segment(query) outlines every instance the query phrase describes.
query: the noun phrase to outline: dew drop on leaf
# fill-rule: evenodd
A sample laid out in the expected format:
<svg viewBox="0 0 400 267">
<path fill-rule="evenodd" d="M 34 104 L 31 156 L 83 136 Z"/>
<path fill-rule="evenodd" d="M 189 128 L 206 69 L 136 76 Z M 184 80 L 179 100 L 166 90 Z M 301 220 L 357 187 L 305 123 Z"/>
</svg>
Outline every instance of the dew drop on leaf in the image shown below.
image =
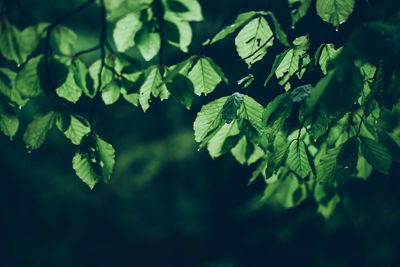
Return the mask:
<svg viewBox="0 0 400 267">
<path fill-rule="evenodd" d="M 338 32 L 338 28 L 336 28 L 335 31 Z"/>
<path fill-rule="evenodd" d="M 293 31 L 295 28 L 294 24 L 291 28 Z"/>
</svg>

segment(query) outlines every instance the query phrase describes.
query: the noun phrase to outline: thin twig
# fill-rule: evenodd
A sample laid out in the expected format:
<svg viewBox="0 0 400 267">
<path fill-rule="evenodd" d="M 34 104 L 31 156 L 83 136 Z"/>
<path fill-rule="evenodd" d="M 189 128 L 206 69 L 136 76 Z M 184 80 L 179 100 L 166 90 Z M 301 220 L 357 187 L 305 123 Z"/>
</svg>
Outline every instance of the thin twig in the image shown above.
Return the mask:
<svg viewBox="0 0 400 267">
<path fill-rule="evenodd" d="M 212 43 L 212 42 L 216 36 L 231 19 L 243 8 L 244 8 L 247 3 L 248 5 L 248 1 L 246 0 L 244 1 L 243 1 L 241 5 L 236 8 L 231 14 L 231 15 L 226 18 L 219 27 L 213 34 L 209 40 L 210 40 L 208 44 L 204 47 L 200 54 L 201 55 L 205 54 L 208 50 Z"/>
<path fill-rule="evenodd" d="M 78 57 L 84 54 L 92 52 L 97 50 L 101 48 L 101 45 L 99 44 L 94 47 L 80 51 L 74 54 L 75 57 Z"/>
<path fill-rule="evenodd" d="M 95 96 L 91 107 L 89 119 L 90 129 L 91 127 L 91 132 L 94 133 L 93 124 L 94 115 L 97 103 L 99 99 L 101 94 L 100 90 L 102 85 L 102 74 L 106 64 L 105 63 L 105 56 L 106 34 L 106 12 L 105 7 L 104 0 L 100 0 L 101 26 L 100 40 L 101 58 L 101 64 L 100 69 L 98 75 L 98 83 Z"/>
<path fill-rule="evenodd" d="M 36 22 L 28 13 L 23 7 L 20 2 L 20 0 L 16 0 L 15 3 L 18 10 L 21 14 L 22 15 L 33 24 L 36 24 Z"/>
<path fill-rule="evenodd" d="M 252 57 L 253 56 L 263 48 L 267 45 L 267 42 L 268 44 L 273 37 L 274 39 L 274 35 L 270 35 L 272 36 L 256 50 L 248 56 L 247 56 L 244 58 L 242 58 L 243 61 L 247 59 Z"/>
</svg>

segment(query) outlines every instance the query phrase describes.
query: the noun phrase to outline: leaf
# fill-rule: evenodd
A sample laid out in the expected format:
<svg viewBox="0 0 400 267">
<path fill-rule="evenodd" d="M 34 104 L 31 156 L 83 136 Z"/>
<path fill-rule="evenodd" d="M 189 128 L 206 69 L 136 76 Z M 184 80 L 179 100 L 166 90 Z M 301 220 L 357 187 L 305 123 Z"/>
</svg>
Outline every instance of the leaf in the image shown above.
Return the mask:
<svg viewBox="0 0 400 267">
<path fill-rule="evenodd" d="M 196 63 L 188 74 L 188 78 L 193 82 L 194 87 L 194 91 L 197 95 L 201 95 L 203 93 L 206 95 L 212 92 L 221 81 L 222 80 L 218 72 L 214 68 L 210 62 L 209 58 L 205 57 L 200 57 Z"/>
<path fill-rule="evenodd" d="M 16 81 L 17 73 L 5 68 L 0 68 L 0 98 L 3 97 L 5 98 L 5 102 L 7 102 L 7 105 L 16 106 L 21 109 L 29 100 L 22 97 L 20 93 L 16 88 Z"/>
<path fill-rule="evenodd" d="M 398 142 L 388 133 L 385 131 L 382 130 L 378 132 L 379 140 L 380 143 L 388 150 L 392 157 L 394 161 L 400 162 L 400 146 Z"/>
<path fill-rule="evenodd" d="M 273 34 L 266 20 L 261 16 L 252 20 L 244 27 L 241 30 L 236 37 L 235 40 L 236 49 L 240 57 L 247 63 L 249 68 L 250 68 L 253 63 L 262 59 L 265 55 L 268 47 L 273 45 L 273 41 L 274 39 Z"/>
<path fill-rule="evenodd" d="M 164 84 L 162 84 L 162 79 L 159 68 L 156 66 L 150 66 L 145 72 L 145 80 L 143 84 L 140 88 L 140 94 L 139 101 L 142 108 L 144 112 L 150 107 L 149 102 L 151 95 L 152 94 L 157 97 L 160 93 L 160 91 L 165 89 L 166 91 L 166 88 Z"/>
<path fill-rule="evenodd" d="M 267 15 L 270 16 L 271 19 L 273 23 L 274 27 L 275 35 L 278 40 L 284 45 L 288 47 L 290 46 L 289 42 L 288 42 L 286 33 L 283 31 L 278 21 L 275 16 L 272 12 L 266 12 Z"/>
<path fill-rule="evenodd" d="M 141 29 L 142 24 L 140 20 L 140 12 L 133 12 L 135 13 L 130 13 L 125 16 L 117 22 L 114 28 L 113 35 L 114 42 L 116 46 L 118 51 L 123 52 L 129 48 L 135 45 L 134 41 L 134 37 L 137 32 Z"/>
<path fill-rule="evenodd" d="M 361 144 L 361 151 L 363 155 L 366 159 L 374 168 L 375 169 L 382 173 L 387 174 L 390 167 L 392 161 L 392 157 L 390 155 L 388 151 L 384 146 L 372 139 L 365 137 L 361 136 L 360 138 Z"/>
<path fill-rule="evenodd" d="M 53 57 L 49 57 L 47 64 L 45 61 L 45 57 L 42 57 L 37 67 L 38 75 L 39 75 L 40 85 L 45 95 L 49 95 L 53 93 L 57 88 L 64 84 L 68 76 L 69 72 L 68 67 L 62 61 L 57 58 Z"/>
<path fill-rule="evenodd" d="M 90 132 L 90 128 L 89 123 L 87 120 L 82 117 L 75 115 L 70 115 L 70 123 L 68 128 L 64 133 L 67 138 L 71 140 L 71 141 L 74 145 L 78 145 L 81 143 L 81 139 L 87 134 Z"/>
<path fill-rule="evenodd" d="M 194 95 L 194 88 L 192 82 L 186 76 L 180 74 L 176 75 L 175 75 L 172 81 L 166 84 L 168 91 L 180 102 L 188 109 L 190 109 L 193 101 Z"/>
<path fill-rule="evenodd" d="M 301 141 L 297 141 L 292 143 L 289 148 L 289 153 L 286 161 L 289 168 L 302 178 L 304 178 L 310 173 L 311 169 L 307 156 L 305 144 Z"/>
<path fill-rule="evenodd" d="M 291 91 L 289 95 L 293 102 L 300 102 L 307 98 L 311 92 L 312 86 L 311 84 L 307 84 L 295 88 L 293 91 Z"/>
<path fill-rule="evenodd" d="M 99 59 L 94 62 L 88 69 L 89 75 L 87 75 L 84 78 L 86 82 L 86 90 L 82 90 L 88 97 L 93 98 L 96 94 L 98 89 L 101 91 L 104 87 L 106 85 L 113 80 L 114 75 L 110 69 L 104 68 L 101 67 L 101 60 Z M 84 72 L 85 71 L 83 68 L 79 70 L 83 72 L 79 74 L 79 79 L 83 78 Z M 98 88 L 99 84 L 99 74 L 101 70 L 101 86 L 102 87 Z"/>
<path fill-rule="evenodd" d="M 222 97 L 207 104 L 202 107 L 195 120 L 193 125 L 195 138 L 196 142 L 201 142 L 209 133 L 217 128 L 223 122 L 222 117 L 222 109 L 228 97 Z"/>
<path fill-rule="evenodd" d="M 341 47 L 336 50 L 335 49 L 333 44 L 324 44 L 319 57 L 319 64 L 324 75 L 328 74 L 327 73 L 327 70 L 329 66 L 338 55 L 340 54 L 342 47 Z"/>
<path fill-rule="evenodd" d="M 20 34 L 20 32 L 17 27 L 9 23 L 4 19 L 0 28 L 0 51 L 1 53 L 6 59 L 15 61 L 18 64 L 22 64 L 23 60 L 20 55 L 17 41 Z"/>
<path fill-rule="evenodd" d="M 146 61 L 149 61 L 157 55 L 159 51 L 161 43 L 160 34 L 156 32 L 151 32 L 150 26 L 149 25 L 145 25 L 135 34 L 134 41 L 138 48 L 141 54 Z"/>
<path fill-rule="evenodd" d="M 336 28 L 338 28 L 340 24 L 344 23 L 348 18 L 353 11 L 355 2 L 355 0 L 317 0 L 316 5 L 317 14 L 325 21 L 331 24 Z"/>
<path fill-rule="evenodd" d="M 113 80 L 104 87 L 102 91 L 102 97 L 103 101 L 106 105 L 110 105 L 114 103 L 119 99 L 120 95 L 120 91 L 121 85 L 119 81 L 117 80 Z"/>
<path fill-rule="evenodd" d="M 257 14 L 258 13 L 254 11 L 250 11 L 238 15 L 235 20 L 233 24 L 227 26 L 217 33 L 213 39 L 212 38 L 211 44 L 223 39 L 235 31 L 245 23 Z M 209 39 L 203 43 L 203 45 L 207 45 L 210 43 L 210 39 Z"/>
<path fill-rule="evenodd" d="M 167 5 L 168 9 L 172 11 L 173 12 L 179 13 L 183 13 L 189 11 L 189 9 L 184 5 L 181 2 L 173 0 L 166 0 Z"/>
<path fill-rule="evenodd" d="M 267 84 L 272 77 L 273 75 L 276 71 L 278 67 L 279 67 L 283 60 L 286 56 L 286 54 L 291 50 L 287 50 L 282 53 L 278 54 L 275 58 L 275 59 L 271 68 L 271 70 L 265 82 L 264 81 L 264 86 L 265 88 Z"/>
<path fill-rule="evenodd" d="M 72 161 L 74 170 L 75 170 L 78 177 L 90 187 L 92 190 L 96 183 L 102 180 L 106 183 L 110 182 L 110 178 L 114 167 L 115 161 L 115 151 L 111 145 L 103 140 L 97 136 L 92 134 L 88 134 L 83 137 L 82 141 L 78 150 L 74 156 Z"/>
<path fill-rule="evenodd" d="M 52 127 L 54 123 L 55 117 L 55 113 L 52 111 L 44 115 L 36 118 L 30 123 L 28 125 L 23 136 L 23 140 L 28 150 L 29 151 L 34 150 L 38 148 L 42 145 L 46 138 L 48 132 Z"/>
<path fill-rule="evenodd" d="M 40 55 L 30 59 L 19 72 L 16 78 L 16 87 L 22 96 L 28 98 L 35 97 L 41 94 L 42 90 L 38 72 L 38 66 L 44 55 Z"/>
<path fill-rule="evenodd" d="M 2 132 L 12 140 L 12 139 L 15 135 L 19 127 L 19 120 L 15 109 L 3 101 L 1 94 L 0 97 L 0 128 Z"/>
<path fill-rule="evenodd" d="M 297 8 L 291 10 L 292 25 L 294 26 L 298 21 L 306 15 L 310 6 L 312 2 L 312 0 L 288 0 L 289 6 L 290 8 L 294 7 L 298 2 Z"/>
<path fill-rule="evenodd" d="M 229 150 L 237 144 L 238 140 L 238 138 L 231 138 L 229 137 L 237 136 L 240 132 L 239 127 L 238 129 L 237 121 L 232 122 L 234 123 L 228 124 L 224 124 L 216 133 L 210 140 L 208 143 L 207 148 L 211 157 L 214 158 L 218 157 Z"/>
<path fill-rule="evenodd" d="M 317 177 L 317 181 L 320 182 L 326 182 L 331 181 L 336 177 L 337 163 L 337 156 L 340 150 L 340 147 L 336 147 L 327 151 L 326 152 L 321 158 L 319 163 L 316 167 Z"/>
<path fill-rule="evenodd" d="M 261 132 L 263 127 L 262 126 L 262 118 L 264 110 L 263 106 L 256 101 L 252 98 L 246 95 L 242 94 L 243 98 L 243 102 L 241 107 L 238 113 L 238 117 L 241 119 L 244 119 L 250 123 L 252 127 L 258 131 L 259 132 Z"/>
<path fill-rule="evenodd" d="M 54 37 L 59 50 L 62 54 L 67 55 L 72 55 L 74 51 L 75 46 L 77 39 L 77 35 L 70 29 L 66 27 L 62 26 L 57 26 L 54 30 Z"/>
<path fill-rule="evenodd" d="M 340 150 L 337 156 L 337 168 L 341 169 L 343 174 L 344 173 L 349 176 L 353 174 L 356 169 L 358 160 L 358 156 L 359 142 L 357 138 L 355 137 L 351 137 L 342 145 Z"/>
<path fill-rule="evenodd" d="M 228 85 L 229 85 L 229 81 L 228 80 L 225 76 L 225 75 L 219 66 L 215 63 L 213 59 L 209 57 L 206 57 L 206 58 L 213 68 L 215 72 L 219 75 L 223 82 L 227 84 Z"/>
<path fill-rule="evenodd" d="M 246 163 L 249 156 L 248 154 L 249 148 L 247 140 L 245 136 L 243 136 L 236 145 L 236 146 L 231 149 L 231 152 L 234 157 L 239 163 L 243 165 Z"/>
<path fill-rule="evenodd" d="M 165 17 L 164 24 L 164 29 L 166 38 L 170 44 L 175 46 L 179 48 L 184 52 L 186 53 L 188 52 L 188 48 L 192 40 L 192 30 L 190 25 L 188 22 L 179 20 L 175 20 L 172 18 Z M 170 21 L 167 20 L 172 20 Z"/>
<path fill-rule="evenodd" d="M 69 101 L 73 103 L 76 103 L 79 99 L 82 94 L 82 89 L 76 84 L 74 76 L 74 72 L 70 70 L 64 83 L 56 89 L 56 91 L 57 95 L 68 100 Z"/>
<path fill-rule="evenodd" d="M 248 87 L 253 82 L 255 78 L 253 74 L 250 74 L 245 77 L 237 81 L 238 86 L 243 84 L 242 88 L 244 89 Z"/>
<path fill-rule="evenodd" d="M 222 111 L 222 119 L 228 124 L 232 122 L 237 115 L 237 112 L 241 106 L 243 101 L 243 97 L 240 93 L 236 92 L 227 98 L 227 99 L 223 106 Z"/>
</svg>

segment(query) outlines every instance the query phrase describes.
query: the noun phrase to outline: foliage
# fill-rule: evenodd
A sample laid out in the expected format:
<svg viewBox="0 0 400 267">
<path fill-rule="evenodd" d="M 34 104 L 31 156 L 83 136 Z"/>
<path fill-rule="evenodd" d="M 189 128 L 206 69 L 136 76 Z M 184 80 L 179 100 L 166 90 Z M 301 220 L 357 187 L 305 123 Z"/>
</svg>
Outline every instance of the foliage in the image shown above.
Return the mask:
<svg viewBox="0 0 400 267">
<path fill-rule="evenodd" d="M 186 60 L 167 66 L 163 61 L 163 50 L 168 43 L 186 54 L 192 41 L 191 23 L 204 20 L 201 7 L 197 0 L 184 0 L 96 1 L 90 0 L 53 22 L 36 23 L 20 30 L 5 13 L 1 13 L 0 50 L 3 60 L 0 70 L 0 130 L 12 140 L 20 127 L 20 110 L 29 102 L 37 105 L 41 111 L 24 129 L 23 140 L 29 151 L 40 148 L 50 130 L 58 130 L 78 148 L 71 164 L 79 178 L 91 188 L 99 181 L 110 182 L 115 162 L 115 152 L 113 147 L 99 137 L 98 130 L 93 127 L 97 102 L 102 100 L 105 105 L 114 105 L 121 97 L 146 112 L 151 106 L 152 98 L 175 99 L 190 109 L 195 98 L 213 93 L 222 83 L 231 86 L 224 72 L 206 52 L 216 42 L 236 33 L 234 41 L 238 55 L 251 71 L 255 64 L 262 64 L 267 56 L 274 58 L 272 66 L 263 66 L 271 71 L 261 74 L 251 73 L 237 83 L 244 89 L 255 80 L 266 78 L 263 87 L 272 88 L 271 83 L 276 81 L 278 85 L 274 99 L 261 104 L 255 97 L 239 92 L 213 100 L 202 106 L 194 122 L 194 137 L 200 148 L 206 147 L 211 157 L 216 158 L 228 152 L 241 164 L 256 165 L 250 183 L 262 175 L 266 183 L 265 191 L 259 201 L 278 204 L 285 208 L 294 207 L 307 198 L 313 198 L 319 205 L 318 211 L 325 217 L 329 217 L 338 203 L 345 197 L 341 188 L 346 181 L 359 178 L 367 179 L 373 169 L 384 174 L 389 173 L 392 159 L 399 161 L 399 145 L 398 126 L 388 130 L 380 122 L 381 116 L 397 108 L 400 95 L 398 59 L 400 55 L 399 21 L 388 12 L 359 25 L 350 25 L 351 32 L 345 42 L 332 43 L 327 40 L 314 40 L 313 32 L 303 35 L 286 33 L 273 12 L 267 10 L 238 13 L 232 25 L 223 27 L 203 43 L 204 49 L 197 55 L 188 56 Z M 293 27 L 307 15 L 332 25 L 333 32 L 350 19 L 355 8 L 355 0 L 288 0 Z M 74 51 L 78 34 L 62 25 L 65 19 L 91 5 L 97 5 L 102 23 L 97 45 L 84 51 Z M 85 116 L 70 107 L 79 104 L 83 97 L 92 100 L 89 114 Z M 89 64 L 81 60 L 80 55 L 100 50 L 100 57 Z M 127 52 L 136 48 L 145 66 Z M 52 107 L 35 100 L 45 97 Z M 106 31 L 111 25 L 113 45 Z M 153 63 L 158 56 L 158 64 Z"/>
</svg>

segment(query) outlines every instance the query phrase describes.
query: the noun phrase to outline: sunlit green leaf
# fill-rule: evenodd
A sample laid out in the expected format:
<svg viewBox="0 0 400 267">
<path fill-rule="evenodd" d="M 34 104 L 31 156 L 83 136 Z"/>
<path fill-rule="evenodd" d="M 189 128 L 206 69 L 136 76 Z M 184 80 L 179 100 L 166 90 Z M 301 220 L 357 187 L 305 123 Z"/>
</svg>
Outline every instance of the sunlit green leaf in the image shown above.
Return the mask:
<svg viewBox="0 0 400 267">
<path fill-rule="evenodd" d="M 377 170 L 382 173 L 383 173 L 387 174 L 390 167 L 392 161 L 392 157 L 390 155 L 388 151 L 384 146 L 372 139 L 365 137 L 360 137 L 361 143 L 361 151 L 363 155 L 370 164 Z"/>
<path fill-rule="evenodd" d="M 317 0 L 316 5 L 317 14 L 325 21 L 331 24 L 336 28 L 338 28 L 340 24 L 344 23 L 348 18 L 353 11 L 355 0 Z"/>
</svg>

